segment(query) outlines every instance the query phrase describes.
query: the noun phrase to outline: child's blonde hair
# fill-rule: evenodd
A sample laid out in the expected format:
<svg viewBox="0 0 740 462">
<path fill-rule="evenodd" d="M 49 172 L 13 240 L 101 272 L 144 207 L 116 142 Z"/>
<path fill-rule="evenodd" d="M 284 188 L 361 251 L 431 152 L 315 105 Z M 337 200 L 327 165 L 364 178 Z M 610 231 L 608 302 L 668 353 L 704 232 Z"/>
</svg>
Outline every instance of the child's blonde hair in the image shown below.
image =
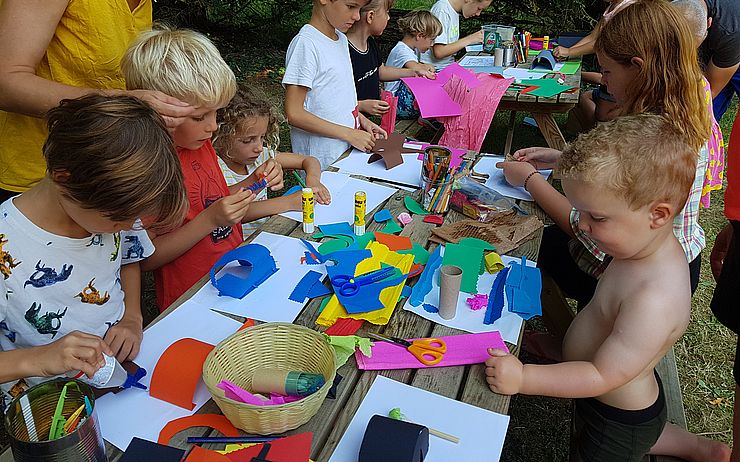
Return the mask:
<svg viewBox="0 0 740 462">
<path fill-rule="evenodd" d="M 392 8 L 396 0 L 369 0 L 360 10 L 361 16 L 371 11 L 378 12 L 383 6 L 388 13 Z"/>
<path fill-rule="evenodd" d="M 559 161 L 558 172 L 562 178 L 575 180 L 599 187 L 604 187 L 625 200 L 631 209 L 636 210 L 657 201 L 668 202 L 676 206 L 675 214 L 679 213 L 685 204 L 694 180 L 697 163 L 697 151 L 685 141 L 687 135 L 676 129 L 675 124 L 664 116 L 652 114 L 641 114 L 619 117 L 609 122 L 601 123 L 591 131 L 581 135 L 565 148 Z"/>
<path fill-rule="evenodd" d="M 406 36 L 415 36 L 419 34 L 429 38 L 434 38 L 438 36 L 442 33 L 443 27 L 438 18 L 429 11 L 425 10 L 412 11 L 401 18 L 397 21 L 400 31 Z"/>
<path fill-rule="evenodd" d="M 128 89 L 157 90 L 196 106 L 223 107 L 230 101 L 236 90 L 236 80 L 233 72 L 223 59 L 214 44 L 204 35 L 191 30 L 181 29 L 173 29 L 159 24 L 156 29 L 141 33 L 124 54 L 121 64 Z"/>
<path fill-rule="evenodd" d="M 130 96 L 111 97 L 93 94 L 76 99 L 64 100 L 46 114 L 48 134 L 43 150 L 49 174 L 57 172 L 66 174 L 57 182 L 62 194 L 86 209 L 93 210 L 114 221 L 124 222 L 143 217 L 146 225 L 164 231 L 180 226 L 189 208 L 182 172 L 173 142 L 161 117 L 145 102 Z"/>
<path fill-rule="evenodd" d="M 711 119 L 704 96 L 702 75 L 693 36 L 685 19 L 669 2 L 654 0 L 639 0 L 619 12 L 601 28 L 595 44 L 595 50 L 608 56 L 620 64 L 628 65 L 635 56 L 644 61 L 637 76 L 627 90 L 627 101 L 622 105 L 621 113 L 626 115 L 647 112 L 658 112 L 667 116 L 677 129 L 684 131 L 686 142 L 698 151 L 711 135 Z"/>
<path fill-rule="evenodd" d="M 268 150 L 276 151 L 279 144 L 279 127 L 284 118 L 275 105 L 270 101 L 265 92 L 251 85 L 240 83 L 234 96 L 229 104 L 217 112 L 218 129 L 215 133 L 212 142 L 215 150 L 220 157 L 232 160 L 231 151 L 234 142 L 241 132 L 257 117 L 266 117 L 268 121 L 265 139 Z"/>
</svg>

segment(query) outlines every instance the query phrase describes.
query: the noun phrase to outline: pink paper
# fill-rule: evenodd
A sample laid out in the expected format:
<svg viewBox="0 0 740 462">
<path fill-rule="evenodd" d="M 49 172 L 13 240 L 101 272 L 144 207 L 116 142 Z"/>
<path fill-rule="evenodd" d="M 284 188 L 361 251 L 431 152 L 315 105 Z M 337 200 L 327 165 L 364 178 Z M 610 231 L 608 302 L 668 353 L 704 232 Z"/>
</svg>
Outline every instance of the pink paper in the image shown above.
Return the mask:
<svg viewBox="0 0 740 462">
<path fill-rule="evenodd" d="M 459 65 L 456 61 L 447 66 L 437 74 L 436 81 L 440 86 L 445 85 L 453 75 L 459 77 L 466 85 L 470 89 L 474 88 L 480 85 L 480 81 L 476 77 L 475 73 Z"/>
<path fill-rule="evenodd" d="M 450 98 L 450 97 L 444 89 L 436 80 L 432 80 L 422 77 L 410 77 L 400 79 L 407 85 L 414 95 L 422 117 L 429 118 L 443 116 L 454 116 L 462 114 L 461 106 Z"/>
<path fill-rule="evenodd" d="M 215 386 L 225 391 L 224 392 L 227 398 L 248 404 L 257 405 L 275 405 L 284 404 L 299 400 L 299 397 L 278 395 L 278 394 L 270 393 L 270 398 L 268 399 L 255 395 L 227 380 L 223 380 Z"/>
<path fill-rule="evenodd" d="M 397 106 L 398 98 L 388 91 L 382 89 L 381 94 L 381 100 L 387 102 L 390 107 L 389 111 L 384 114 L 381 118 L 381 128 L 386 131 L 387 134 L 390 134 L 394 132 L 396 120 Z"/>
<path fill-rule="evenodd" d="M 481 85 L 471 89 L 461 80 L 452 77 L 444 87 L 452 100 L 460 104 L 462 112 L 459 116 L 439 118 L 445 125 L 444 133 L 440 141 L 440 145 L 449 145 L 459 147 L 478 152 L 482 145 L 501 98 L 514 78 L 506 79 L 488 74 L 487 73 L 475 74 Z"/>
<path fill-rule="evenodd" d="M 448 146 L 444 146 L 451 150 L 452 154 L 452 158 L 450 162 L 450 168 L 456 168 L 461 162 L 463 156 L 468 152 L 464 149 L 451 148 Z M 415 144 L 419 145 L 422 150 L 431 145 L 427 143 L 406 143 L 409 144 Z M 417 158 L 419 160 L 423 160 L 424 156 L 424 153 L 420 153 Z"/>
<path fill-rule="evenodd" d="M 508 352 L 509 351 L 497 330 L 492 332 L 463 334 L 459 335 L 439 337 L 447 343 L 447 351 L 441 361 L 434 365 L 428 366 L 422 363 L 402 346 L 381 341 L 375 341 L 372 350 L 372 357 L 366 357 L 358 349 L 355 353 L 358 368 L 364 370 L 412 369 L 434 367 L 442 367 L 482 363 L 489 357 L 488 348 L 498 348 Z"/>
</svg>

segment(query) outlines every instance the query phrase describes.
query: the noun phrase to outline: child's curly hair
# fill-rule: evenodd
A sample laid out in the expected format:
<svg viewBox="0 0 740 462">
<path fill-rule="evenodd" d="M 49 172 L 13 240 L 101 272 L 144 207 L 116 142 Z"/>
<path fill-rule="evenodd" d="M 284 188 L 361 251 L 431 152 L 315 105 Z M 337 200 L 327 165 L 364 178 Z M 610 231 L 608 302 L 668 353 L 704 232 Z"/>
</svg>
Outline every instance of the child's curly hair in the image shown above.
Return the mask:
<svg viewBox="0 0 740 462">
<path fill-rule="evenodd" d="M 231 150 L 235 139 L 243 129 L 251 123 L 252 119 L 259 117 L 266 117 L 268 121 L 265 138 L 268 150 L 276 151 L 279 144 L 279 126 L 284 120 L 283 116 L 264 91 L 253 85 L 242 82 L 238 84 L 236 94 L 227 106 L 217 111 L 218 128 L 213 137 L 212 143 L 217 154 L 223 158 L 232 159 Z"/>
</svg>

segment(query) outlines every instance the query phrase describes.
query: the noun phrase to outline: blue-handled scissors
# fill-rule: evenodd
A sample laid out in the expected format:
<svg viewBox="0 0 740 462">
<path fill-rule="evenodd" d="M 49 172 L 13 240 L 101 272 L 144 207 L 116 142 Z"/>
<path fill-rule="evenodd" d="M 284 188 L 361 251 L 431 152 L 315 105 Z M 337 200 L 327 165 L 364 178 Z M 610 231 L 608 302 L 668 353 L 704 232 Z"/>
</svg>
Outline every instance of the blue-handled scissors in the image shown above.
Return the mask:
<svg viewBox="0 0 740 462">
<path fill-rule="evenodd" d="M 395 269 L 394 267 L 387 267 L 357 276 L 338 275 L 330 279 L 334 287 L 338 288 L 339 293 L 344 296 L 352 296 L 358 293 L 360 289 L 360 286 L 371 284 L 382 280 L 390 276 L 394 273 Z"/>
</svg>

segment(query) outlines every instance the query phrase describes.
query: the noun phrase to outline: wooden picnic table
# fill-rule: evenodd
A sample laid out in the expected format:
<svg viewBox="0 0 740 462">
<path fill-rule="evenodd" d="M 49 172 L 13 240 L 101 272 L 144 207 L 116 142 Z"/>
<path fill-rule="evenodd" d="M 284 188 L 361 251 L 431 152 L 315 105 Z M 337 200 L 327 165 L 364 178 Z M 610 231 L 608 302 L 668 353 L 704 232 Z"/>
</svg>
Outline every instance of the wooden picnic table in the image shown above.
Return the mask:
<svg viewBox="0 0 740 462">
<path fill-rule="evenodd" d="M 580 66 L 576 74 L 566 75 L 564 79 L 566 85 L 574 86 L 575 90 L 571 92 L 564 92 L 552 97 L 539 97 L 526 94 L 521 94 L 517 91 L 510 88 L 506 91 L 499 104 L 498 109 L 511 111 L 508 126 L 508 131 L 504 151 L 504 155 L 510 154 L 513 138 L 515 117 L 517 112 L 529 112 L 537 123 L 538 127 L 550 148 L 562 150 L 565 144 L 565 140 L 552 114 L 559 113 L 566 113 L 576 106 L 579 101 L 582 69 Z M 517 68 L 529 68 L 536 55 L 530 53 L 527 62 L 519 64 Z M 469 52 L 464 56 L 491 56 L 487 52 Z"/>
<path fill-rule="evenodd" d="M 287 434 L 313 432 L 311 456 L 315 462 L 324 462 L 328 460 L 338 443 L 375 378 L 379 374 L 454 399 L 503 414 L 508 412 L 510 397 L 496 394 L 490 391 L 485 381 L 483 364 L 438 368 L 377 371 L 362 371 L 357 368 L 355 358 L 351 357 L 348 362 L 337 371 L 343 378 L 339 384 L 336 399 L 326 399 L 318 412 L 309 422 Z M 465 332 L 437 324 L 403 309 L 400 301 L 387 326 L 378 326 L 365 322 L 357 334 L 362 335 L 368 332 L 384 333 L 402 338 L 455 335 Z M 280 216 L 274 216 L 257 232 L 245 242 L 250 242 L 261 231 L 299 238 L 306 238 L 300 223 Z M 427 241 L 435 225 L 423 222 L 421 217 L 417 215 L 410 224 L 406 226 L 400 234 L 431 250 L 437 245 Z M 418 200 L 421 191 L 411 192 L 400 190 L 368 215 L 370 219 L 377 211 L 387 207 L 394 217 L 406 210 L 403 204 L 404 197 L 410 195 Z M 533 260 L 537 258 L 543 230 L 539 230 L 534 237 L 507 254 L 514 256 L 524 256 Z M 315 321 L 321 300 L 315 299 L 309 301 L 296 320 L 297 324 L 320 330 Z M 199 427 L 180 432 L 168 444 L 184 449 L 190 446 L 185 442 L 188 436 L 219 436 L 215 430 Z M 152 325 L 173 311 L 196 293 L 209 280 L 207 274 L 155 320 Z M 106 451 L 110 462 L 115 462 L 122 456 L 122 452 L 106 441 Z M 210 399 L 197 413 L 221 413 L 214 401 Z M 445 223 L 453 223 L 466 218 L 461 214 L 451 211 L 446 215 Z M 541 210 L 532 203 L 523 202 L 522 207 L 541 216 Z M 379 231 L 383 226 L 371 219 L 367 225 L 367 231 Z M 9 462 L 13 460 L 10 448 L 0 455 L 0 462 Z M 522 331 L 516 345 L 507 344 L 514 355 L 518 355 Z M 203 446 L 221 450 L 224 444 Z"/>
</svg>

